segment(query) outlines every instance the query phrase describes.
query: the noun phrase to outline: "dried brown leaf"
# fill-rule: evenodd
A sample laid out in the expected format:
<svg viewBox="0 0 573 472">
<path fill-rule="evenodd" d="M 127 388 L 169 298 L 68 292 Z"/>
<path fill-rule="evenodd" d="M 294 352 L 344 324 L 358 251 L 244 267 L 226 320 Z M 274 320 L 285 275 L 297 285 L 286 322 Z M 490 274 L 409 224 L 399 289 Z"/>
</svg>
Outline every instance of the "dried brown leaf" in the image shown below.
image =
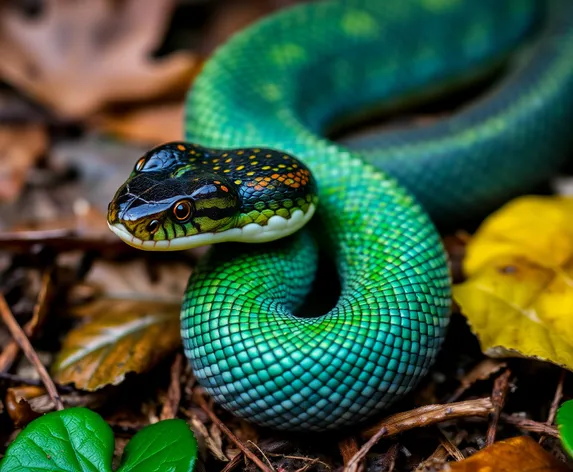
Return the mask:
<svg viewBox="0 0 573 472">
<path fill-rule="evenodd" d="M 191 425 L 193 430 L 199 437 L 200 444 L 203 444 L 213 455 L 218 461 L 228 462 L 229 458 L 224 453 L 222 449 L 222 440 L 219 427 L 216 431 L 216 436 L 212 436 L 213 428 L 211 428 L 211 434 L 205 425 L 197 418 L 197 416 L 191 413 L 190 418 Z"/>
<path fill-rule="evenodd" d="M 142 144 L 153 146 L 170 141 L 183 140 L 183 131 L 184 105 L 182 101 L 174 103 L 165 103 L 138 108 L 122 113 L 107 113 L 99 115 L 93 122 L 93 126 L 102 131 L 113 135 L 117 138 Z"/>
<path fill-rule="evenodd" d="M 177 52 L 161 58 L 152 58 L 151 54 L 161 42 L 174 6 L 174 0 L 127 0 L 120 2 L 97 0 L 86 2 L 72 2 L 64 0 L 46 0 L 42 11 L 32 20 L 13 7 L 14 2 L 1 2 L 0 7 L 0 74 L 5 80 L 22 89 L 36 100 L 51 108 L 62 117 L 75 119 L 85 117 L 109 103 L 120 101 L 134 101 L 156 97 L 179 90 L 184 91 L 195 72 L 199 60 L 189 52 Z"/>
<path fill-rule="evenodd" d="M 179 313 L 181 301 L 191 269 L 189 265 L 181 263 L 171 263 L 153 264 L 153 275 L 141 259 L 128 263 L 113 263 L 102 261 L 95 261 L 80 292 L 86 293 L 85 286 L 93 286 L 91 293 L 97 293 L 96 298 L 80 304 L 72 309 L 72 314 L 84 318 L 83 323 L 68 332 L 63 341 L 62 348 L 52 366 L 53 378 L 61 384 L 72 383 L 79 389 L 93 391 L 109 384 L 116 385 L 122 382 L 128 372 L 145 372 L 180 345 Z"/>
<path fill-rule="evenodd" d="M 52 373 L 55 380 L 62 384 L 72 383 L 79 389 L 93 391 L 110 384 L 117 385 L 123 381 L 127 373 L 132 372 L 140 373 L 149 369 L 165 356 L 180 345 L 179 323 L 179 306 L 169 303 L 155 302 L 119 301 L 109 307 L 107 311 L 71 330 L 64 339 L 62 347 L 52 367 Z"/>
<path fill-rule="evenodd" d="M 34 419 L 43 414 L 55 410 L 55 404 L 48 394 L 44 387 L 32 385 L 23 385 L 16 387 L 8 388 L 6 393 L 5 404 L 9 415 L 17 427 L 24 426 Z M 103 404 L 104 398 L 100 393 L 80 394 L 74 392 L 60 396 L 68 407 L 82 407 L 95 408 Z"/>
<path fill-rule="evenodd" d="M 22 188 L 26 181 L 26 177 L 29 170 L 37 161 L 46 150 L 48 141 L 47 134 L 43 126 L 36 124 L 27 124 L 25 125 L 0 125 L 0 202 L 12 201 L 18 197 Z"/>
<path fill-rule="evenodd" d="M 525 472 L 564 472 L 570 469 L 547 452 L 535 441 L 527 436 L 520 436 L 497 442 L 492 445 L 481 450 L 469 458 L 462 461 L 449 463 L 443 468 L 444 472 L 512 472 L 516 471 Z"/>
<path fill-rule="evenodd" d="M 22 387 L 8 388 L 7 390 L 5 400 L 6 409 L 16 427 L 22 427 L 41 415 L 40 413 L 33 410 L 30 404 L 30 400 L 37 397 L 46 396 L 46 392 L 45 388 L 37 386 L 20 386 Z"/>
</svg>

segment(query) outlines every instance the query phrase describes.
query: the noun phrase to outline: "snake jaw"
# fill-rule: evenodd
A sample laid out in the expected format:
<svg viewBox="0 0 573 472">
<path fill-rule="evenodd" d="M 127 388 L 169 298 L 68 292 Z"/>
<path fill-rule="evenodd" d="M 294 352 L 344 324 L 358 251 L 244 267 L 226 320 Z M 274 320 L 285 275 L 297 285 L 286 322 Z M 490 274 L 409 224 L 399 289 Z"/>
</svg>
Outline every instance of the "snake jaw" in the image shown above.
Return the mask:
<svg viewBox="0 0 573 472">
<path fill-rule="evenodd" d="M 137 249 L 153 251 L 173 251 L 189 249 L 221 242 L 236 242 L 259 243 L 268 242 L 285 237 L 294 233 L 303 227 L 314 215 L 316 208 L 315 204 L 310 204 L 306 212 L 299 209 L 292 212 L 290 218 L 286 218 L 276 215 L 270 217 L 265 225 L 260 225 L 256 223 L 250 223 L 240 228 L 236 227 L 219 232 L 204 233 L 174 238 L 169 240 L 143 240 L 134 235 L 124 224 L 117 222 L 113 223 L 108 221 L 108 228 L 127 244 Z"/>
</svg>

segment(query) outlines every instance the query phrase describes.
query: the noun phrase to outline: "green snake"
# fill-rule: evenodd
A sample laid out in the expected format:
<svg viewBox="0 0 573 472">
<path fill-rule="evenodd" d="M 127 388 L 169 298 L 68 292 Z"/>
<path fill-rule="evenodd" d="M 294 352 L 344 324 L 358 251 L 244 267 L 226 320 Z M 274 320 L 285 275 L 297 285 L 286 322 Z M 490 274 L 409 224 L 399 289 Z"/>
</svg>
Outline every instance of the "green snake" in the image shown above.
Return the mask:
<svg viewBox="0 0 573 472">
<path fill-rule="evenodd" d="M 573 145 L 573 3 L 569 0 L 349 0 L 310 2 L 284 9 L 241 31 L 213 54 L 192 86 L 186 104 L 186 142 L 164 144 L 143 155 L 109 206 L 108 221 L 111 229 L 130 245 L 151 250 L 172 250 L 225 241 L 212 247 L 190 278 L 181 309 L 183 345 L 198 381 L 220 405 L 237 415 L 265 426 L 289 430 L 324 430 L 359 424 L 411 390 L 430 369 L 443 339 L 449 318 L 451 283 L 447 258 L 435 224 L 456 224 L 471 216 L 481 217 L 514 196 L 530 190 L 556 173 Z M 345 145 L 327 138 L 335 130 L 376 113 L 389 114 L 467 86 L 478 80 L 491 82 L 479 95 L 444 117 L 425 124 L 409 123 Z M 340 284 L 338 302 L 325 314 L 308 316 L 303 305 L 312 289 L 320 253 L 335 264 Z"/>
</svg>

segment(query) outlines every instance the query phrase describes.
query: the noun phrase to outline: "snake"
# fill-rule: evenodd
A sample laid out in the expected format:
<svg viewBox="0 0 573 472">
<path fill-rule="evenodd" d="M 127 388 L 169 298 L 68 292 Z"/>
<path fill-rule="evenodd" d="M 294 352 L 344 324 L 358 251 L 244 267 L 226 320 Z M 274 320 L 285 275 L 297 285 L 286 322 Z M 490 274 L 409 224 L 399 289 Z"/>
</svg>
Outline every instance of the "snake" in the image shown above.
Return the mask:
<svg viewBox="0 0 573 472">
<path fill-rule="evenodd" d="M 569 0 L 345 0 L 319 0 L 285 7 L 242 29 L 214 51 L 189 89 L 185 103 L 184 139 L 157 145 L 142 156 L 108 205 L 108 226 L 126 243 L 143 250 L 164 251 L 210 246 L 191 275 L 181 304 L 181 333 L 183 348 L 199 384 L 221 407 L 248 421 L 282 431 L 327 431 L 363 424 L 413 390 L 431 369 L 445 337 L 452 309 L 450 264 L 440 232 L 442 227 L 485 216 L 510 199 L 538 188 L 559 172 L 573 144 L 573 3 Z M 445 103 L 454 93 L 465 93 L 465 99 L 423 120 L 415 113 L 426 105 Z M 383 126 L 345 139 L 340 131 L 387 117 Z M 325 274 L 333 277 L 327 288 L 319 288 Z M 317 300 L 320 311 L 312 311 L 308 301 Z"/>
</svg>

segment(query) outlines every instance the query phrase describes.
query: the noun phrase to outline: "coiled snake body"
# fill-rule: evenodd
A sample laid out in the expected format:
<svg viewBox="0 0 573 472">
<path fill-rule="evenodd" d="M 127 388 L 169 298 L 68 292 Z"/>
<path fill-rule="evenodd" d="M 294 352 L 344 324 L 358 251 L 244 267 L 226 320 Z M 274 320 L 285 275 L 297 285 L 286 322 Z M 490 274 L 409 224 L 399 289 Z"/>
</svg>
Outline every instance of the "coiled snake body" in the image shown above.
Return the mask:
<svg viewBox="0 0 573 472">
<path fill-rule="evenodd" d="M 450 281 L 446 257 L 433 221 L 455 222 L 474 214 L 482 216 L 513 196 L 526 191 L 554 174 L 571 148 L 573 108 L 573 2 L 520 0 L 350 0 L 307 3 L 280 12 L 242 31 L 213 55 L 192 87 L 186 108 L 186 139 L 201 146 L 178 143 L 155 149 L 143 158 L 109 207 L 109 225 L 129 243 L 148 249 L 172 249 L 218 241 L 214 235 L 235 231 L 217 239 L 249 240 L 237 226 L 249 225 L 261 242 L 272 238 L 264 227 L 291 228 L 292 236 L 263 244 L 216 244 L 190 279 L 182 308 L 182 338 L 197 379 L 218 403 L 238 415 L 274 428 L 297 430 L 326 430 L 360 422 L 412 389 L 432 364 L 444 335 L 450 307 Z M 485 93 L 449 116 L 426 125 L 392 129 L 368 140 L 356 140 L 353 150 L 324 138 L 329 128 L 371 109 L 389 111 L 470 81 L 502 63 L 501 76 Z M 303 317 L 297 312 L 313 284 L 319 245 L 335 262 L 342 290 L 335 306 L 323 316 Z M 245 211 L 246 185 L 259 186 L 261 200 Z M 315 205 L 318 187 L 317 211 L 309 226 L 297 231 Z M 296 192 L 277 199 L 268 187 Z M 287 223 L 297 213 L 300 223 Z M 519 47 L 533 29 L 531 39 Z"/>
</svg>

